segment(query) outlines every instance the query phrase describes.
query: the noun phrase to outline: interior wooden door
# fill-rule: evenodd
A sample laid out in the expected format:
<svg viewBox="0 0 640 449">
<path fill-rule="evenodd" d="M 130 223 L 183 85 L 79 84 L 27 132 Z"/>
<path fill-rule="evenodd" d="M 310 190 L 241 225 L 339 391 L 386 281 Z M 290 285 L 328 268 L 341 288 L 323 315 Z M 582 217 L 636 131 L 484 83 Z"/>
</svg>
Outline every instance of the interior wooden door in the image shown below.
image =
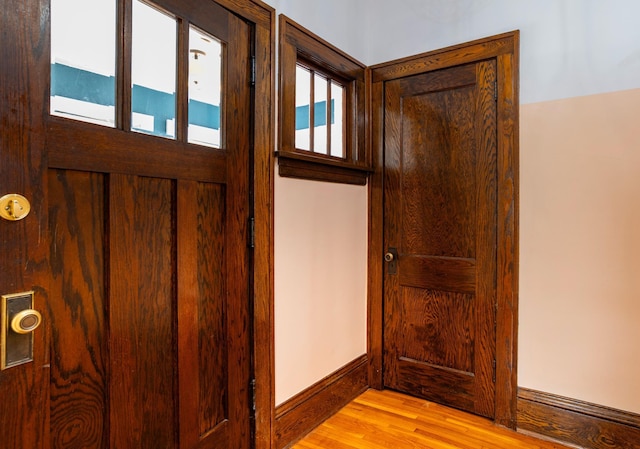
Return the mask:
<svg viewBox="0 0 640 449">
<path fill-rule="evenodd" d="M 384 277 L 384 383 L 387 387 L 489 417 L 495 414 L 496 294 L 497 233 L 496 82 L 495 60 L 487 60 L 384 82 L 384 245 L 387 256 Z"/>
<path fill-rule="evenodd" d="M 10 257 L 22 257 L 33 274 L 24 285 L 36 285 L 36 308 L 42 311 L 45 324 L 35 332 L 34 363 L 0 372 L 0 391 L 4 399 L 15 393 L 15 402 L 1 406 L 2 447 L 31 449 L 250 448 L 251 442 L 252 395 L 251 384 L 250 248 L 247 241 L 250 214 L 251 90 L 251 25 L 214 2 L 159 0 L 153 6 L 177 18 L 178 52 L 189 52 L 185 38 L 191 24 L 223 42 L 221 142 L 219 149 L 187 142 L 187 75 L 178 72 L 176 136 L 172 139 L 131 131 L 130 78 L 125 74 L 118 91 L 118 121 L 112 128 L 47 115 L 46 101 L 39 94 L 47 92 L 48 57 L 45 2 L 28 1 L 23 12 L 9 20 L 20 40 L 11 48 L 3 39 L 3 55 L 13 58 L 17 68 L 29 68 L 27 83 L 10 70 L 18 92 L 34 101 L 16 101 L 1 109 L 3 121 L 13 115 L 10 107 L 27 111 L 12 127 L 2 127 L 12 138 L 3 140 L 2 166 L 11 159 L 6 142 L 23 142 L 20 161 L 10 163 L 18 179 L 30 176 L 35 213 L 21 226 L 29 226 L 28 239 L 16 240 L 16 248 L 28 248 Z M 131 1 L 119 1 L 121 24 L 131 15 Z M 24 65 L 12 48 L 27 48 Z M 1 84 L 3 98 L 13 100 L 9 85 Z M 24 149 L 29 145 L 46 152 L 45 158 Z M 13 266 L 13 261 L 3 254 L 2 266 Z M 186 56 L 178 61 L 178 69 L 186 70 Z M 18 24 L 27 21 L 26 32 L 19 32 Z M 4 283 L 3 293 L 16 287 Z"/>
</svg>

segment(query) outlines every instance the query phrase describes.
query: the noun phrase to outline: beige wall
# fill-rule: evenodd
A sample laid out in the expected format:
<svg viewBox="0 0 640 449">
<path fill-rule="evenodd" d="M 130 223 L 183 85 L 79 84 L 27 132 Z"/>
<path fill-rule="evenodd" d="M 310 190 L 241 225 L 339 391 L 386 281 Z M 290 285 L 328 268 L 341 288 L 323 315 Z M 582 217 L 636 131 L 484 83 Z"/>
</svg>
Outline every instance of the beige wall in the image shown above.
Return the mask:
<svg viewBox="0 0 640 449">
<path fill-rule="evenodd" d="M 366 293 L 367 187 L 308 181 L 277 177 L 275 187 L 275 338 L 276 405 L 281 403 L 366 352 Z"/>
<path fill-rule="evenodd" d="M 523 105 L 521 109 L 521 216 L 519 385 L 640 413 L 640 89 Z"/>
</svg>

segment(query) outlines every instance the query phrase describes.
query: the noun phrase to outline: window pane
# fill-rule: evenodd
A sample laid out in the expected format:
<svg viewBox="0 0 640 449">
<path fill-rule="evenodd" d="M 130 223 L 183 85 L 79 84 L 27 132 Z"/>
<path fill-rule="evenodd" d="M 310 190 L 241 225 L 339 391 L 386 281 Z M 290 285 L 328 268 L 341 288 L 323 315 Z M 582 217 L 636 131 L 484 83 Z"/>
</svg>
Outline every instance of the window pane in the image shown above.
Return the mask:
<svg viewBox="0 0 640 449">
<path fill-rule="evenodd" d="M 297 149 L 310 150 L 310 129 L 309 125 L 310 119 L 311 79 L 311 75 L 310 71 L 298 65 L 296 67 L 295 102 L 296 109 L 295 134 L 295 145 Z"/>
<path fill-rule="evenodd" d="M 344 150 L 343 132 L 344 126 L 343 117 L 344 105 L 343 101 L 344 97 L 344 87 L 332 81 L 331 88 L 331 155 L 344 158 L 345 157 Z"/>
<path fill-rule="evenodd" d="M 112 127 L 115 126 L 115 73 L 116 25 L 116 0 L 51 0 L 51 83 L 50 114 Z"/>
<path fill-rule="evenodd" d="M 318 153 L 327 154 L 327 86 L 328 80 L 316 73 L 314 76 L 314 142 L 313 151 Z"/>
<path fill-rule="evenodd" d="M 170 138 L 174 137 L 176 105 L 175 95 L 176 85 L 176 23 L 175 19 L 137 0 L 133 4 L 132 57 L 132 130 Z"/>
<path fill-rule="evenodd" d="M 191 26 L 189 37 L 189 117 L 188 142 L 220 148 L 221 142 L 221 86 L 222 64 L 222 46 L 220 42 L 211 36 Z"/>
</svg>

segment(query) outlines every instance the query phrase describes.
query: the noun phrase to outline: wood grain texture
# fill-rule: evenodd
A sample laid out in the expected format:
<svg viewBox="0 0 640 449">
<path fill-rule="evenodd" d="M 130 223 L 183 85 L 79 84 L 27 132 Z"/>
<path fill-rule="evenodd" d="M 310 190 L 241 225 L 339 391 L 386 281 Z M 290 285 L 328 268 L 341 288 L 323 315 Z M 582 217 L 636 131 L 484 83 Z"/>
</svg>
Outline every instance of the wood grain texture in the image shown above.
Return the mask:
<svg viewBox="0 0 640 449">
<path fill-rule="evenodd" d="M 227 176 L 226 165 L 227 151 L 192 145 L 167 139 L 93 125 L 89 125 L 55 117 L 48 123 L 48 141 L 49 167 L 73 169 L 101 172 L 113 172 L 147 176 L 214 182 L 226 182 Z"/>
<path fill-rule="evenodd" d="M 557 449 L 566 447 L 561 444 L 542 440 L 515 432 L 496 425 L 489 420 L 391 391 L 368 390 L 346 406 L 295 445 L 292 449 L 380 449 L 384 448 L 459 449 Z"/>
<path fill-rule="evenodd" d="M 51 449 L 85 448 L 87 449 L 108 448 L 108 345 L 105 315 L 107 305 L 105 286 L 105 255 L 103 243 L 105 239 L 105 175 L 72 171 L 56 170 L 49 173 L 49 232 L 51 236 L 50 251 L 51 282 L 49 303 L 52 333 L 51 350 L 54 355 L 51 362 L 51 398 L 50 405 Z"/>
<path fill-rule="evenodd" d="M 497 57 L 508 54 L 515 54 L 518 50 L 518 31 L 514 31 L 448 47 L 371 66 L 373 73 L 373 82 L 397 79 L 422 73 Z"/>
<path fill-rule="evenodd" d="M 398 275 L 386 273 L 385 310 L 390 310 L 385 319 L 385 384 L 390 387 L 490 417 L 494 415 L 493 363 L 495 359 L 496 241 L 496 105 L 494 99 L 495 64 L 490 61 L 470 64 L 387 82 L 385 110 L 385 169 L 389 182 L 385 187 L 385 246 L 398 248 Z"/>
<path fill-rule="evenodd" d="M 225 188 L 225 257 L 224 261 L 226 284 L 227 357 L 226 361 L 228 394 L 227 411 L 230 424 L 228 447 L 251 448 L 251 418 L 253 413 L 251 383 L 252 370 L 251 349 L 251 319 L 252 301 L 250 285 L 251 267 L 251 258 L 248 241 L 251 193 L 250 172 L 252 136 L 246 131 L 252 122 L 252 93 L 250 87 L 250 62 L 253 45 L 251 28 L 247 22 L 234 15 L 229 15 L 229 31 L 235 37 L 233 45 L 228 45 L 228 64 L 226 125 L 227 133 L 226 143 L 230 156 L 227 162 L 227 173 L 233 173 L 233 180 L 229 180 Z"/>
<path fill-rule="evenodd" d="M 498 225 L 497 242 L 498 251 L 497 272 L 498 281 L 497 290 L 498 306 L 497 310 L 496 363 L 496 422 L 511 428 L 515 428 L 517 411 L 517 361 L 519 270 L 519 31 L 510 34 L 512 49 L 497 57 L 498 68 L 497 73 L 497 125 L 498 163 L 497 196 L 499 206 L 497 220 Z"/>
<path fill-rule="evenodd" d="M 368 214 L 367 309 L 367 352 L 369 360 L 369 385 L 373 388 L 381 389 L 383 385 L 383 278 L 384 267 L 383 256 L 385 252 L 383 238 L 383 169 L 384 165 L 383 152 L 378 150 L 383 147 L 383 109 L 374 105 L 382 98 L 382 83 L 371 84 L 371 71 L 367 69 L 367 85 L 370 93 L 369 104 L 369 126 L 370 138 L 367 150 L 371 152 L 373 172 L 370 177 L 368 189 Z"/>
<path fill-rule="evenodd" d="M 640 415 L 552 394 L 524 388 L 519 388 L 518 397 L 518 428 L 527 431 L 564 442 L 582 447 L 594 449 L 609 449 L 613 448 L 628 449 L 637 449 L 640 445 Z"/>
<path fill-rule="evenodd" d="M 34 290 L 34 306 L 43 316 L 43 324 L 34 333 L 34 362 L 0 371 L 0 424 L 1 444 L 9 444 L 12 449 L 45 449 L 47 442 L 46 430 L 48 426 L 49 334 L 50 328 L 47 304 L 49 297 L 47 219 L 47 194 L 43 120 L 48 92 L 46 75 L 50 63 L 49 48 L 49 2 L 45 0 L 30 0 L 18 3 L 10 0 L 0 0 L 0 112 L 0 188 L 2 194 L 19 193 L 31 202 L 31 212 L 25 219 L 15 222 L 0 219 L 0 293 L 8 294 Z"/>
<path fill-rule="evenodd" d="M 367 388 L 367 370 L 368 364 L 366 355 L 364 354 L 277 407 L 276 412 L 275 449 L 281 449 L 294 443 L 361 393 Z"/>
<path fill-rule="evenodd" d="M 173 448 L 176 418 L 174 414 L 174 369 L 175 349 L 173 343 L 174 304 L 173 300 L 174 258 L 172 181 L 123 175 L 109 175 L 109 289 L 110 376 L 109 396 L 110 406 L 111 447 L 143 447 L 151 442 L 159 447 Z"/>
<path fill-rule="evenodd" d="M 195 198 L 198 202 L 197 241 L 197 278 L 198 292 L 197 299 L 199 370 L 199 409 L 200 435 L 204 435 L 212 430 L 227 418 L 226 413 L 228 399 L 226 366 L 228 357 L 227 346 L 219 344 L 226 339 L 229 331 L 228 324 L 225 319 L 227 306 L 225 299 L 226 286 L 225 259 L 229 249 L 225 247 L 225 205 L 224 190 L 221 186 L 200 184 Z"/>
<path fill-rule="evenodd" d="M 278 153 L 278 172 L 281 177 L 285 177 L 302 178 L 312 180 L 357 185 L 366 185 L 368 175 L 368 171 L 361 168 L 351 168 L 339 165 L 326 164 L 325 161 L 319 160 L 296 153 L 292 154 L 282 153 Z"/>
<path fill-rule="evenodd" d="M 229 441 L 227 366 L 228 349 L 225 343 L 228 333 L 228 324 L 226 318 L 226 291 L 224 230 L 225 216 L 224 188 L 219 185 L 179 181 L 177 195 L 177 242 L 178 280 L 177 301 L 178 324 L 177 328 L 179 345 L 178 362 L 180 425 L 180 437 L 181 447 L 199 447 L 203 446 L 228 447 Z"/>
<path fill-rule="evenodd" d="M 496 333 L 496 369 L 495 418 L 498 423 L 515 429 L 516 415 L 517 321 L 518 247 L 517 243 L 518 227 L 518 111 L 519 33 L 516 31 L 372 66 L 371 70 L 370 89 L 372 93 L 371 104 L 371 139 L 375 172 L 371 179 L 381 181 L 375 189 L 370 189 L 370 206 L 369 265 L 370 269 L 369 290 L 369 322 L 370 330 L 369 353 L 372 366 L 371 370 L 372 386 L 380 387 L 381 371 L 380 355 L 376 355 L 382 339 L 374 326 L 380 326 L 383 308 L 379 291 L 383 290 L 379 279 L 383 274 L 384 268 L 375 270 L 379 266 L 386 248 L 379 243 L 382 239 L 382 219 L 386 204 L 397 202 L 398 198 L 391 197 L 378 194 L 381 185 L 400 185 L 400 180 L 391 173 L 383 174 L 382 163 L 385 117 L 389 128 L 386 132 L 400 129 L 399 116 L 384 115 L 385 103 L 385 93 L 390 94 L 394 84 L 390 81 L 463 64 L 490 59 L 495 60 L 497 77 L 497 110 L 495 119 L 497 130 L 497 151 L 495 158 L 497 162 L 496 193 L 498 207 L 496 245 L 498 249 L 496 272 L 498 283 L 495 287 L 498 305 Z M 389 279 L 384 286 L 385 293 L 394 288 L 396 279 Z M 388 306 L 384 313 L 394 313 Z M 481 283 L 483 289 L 492 287 Z M 491 368 L 483 365 L 485 371 Z"/>
<path fill-rule="evenodd" d="M 252 208 L 255 221 L 255 247 L 253 253 L 253 265 L 254 269 L 252 278 L 253 298 L 253 364 L 255 384 L 255 402 L 256 408 L 254 417 L 255 433 L 254 441 L 256 449 L 266 449 L 271 448 L 275 417 L 274 331 L 273 254 L 273 204 L 275 121 L 275 104 L 274 100 L 275 84 L 275 11 L 269 7 L 265 7 L 264 12 L 268 14 L 269 21 L 265 24 L 256 23 L 255 30 L 256 82 L 254 87 L 253 158 L 252 172 L 253 196 Z"/>
<path fill-rule="evenodd" d="M 402 117 L 401 154 L 402 161 L 401 186 L 403 192 L 402 203 L 402 240 L 398 242 L 402 253 L 469 258 L 475 258 L 476 191 L 475 162 L 476 143 L 474 133 L 474 109 L 467 106 L 475 102 L 475 86 L 456 86 L 455 90 L 450 86 L 447 91 L 427 92 L 420 94 L 410 91 L 403 94 L 401 110 Z"/>
<path fill-rule="evenodd" d="M 176 253 L 177 267 L 176 292 L 177 344 L 180 349 L 177 354 L 178 388 L 180 394 L 178 400 L 178 412 L 180 425 L 178 439 L 180 447 L 196 447 L 200 440 L 201 430 L 199 393 L 200 389 L 199 342 L 199 301 L 200 287 L 198 281 L 199 273 L 198 242 L 199 238 L 198 223 L 201 212 L 199 207 L 193 207 L 194 197 L 199 203 L 197 182 L 181 180 L 176 183 L 177 192 L 176 199 Z"/>
<path fill-rule="evenodd" d="M 430 256 L 405 256 L 399 262 L 400 283 L 405 286 L 454 292 L 475 293 L 476 289 L 476 259 Z"/>
<path fill-rule="evenodd" d="M 472 376 L 474 372 L 474 350 L 475 332 L 473 295 L 457 293 L 444 293 L 426 289 L 413 289 L 403 289 L 403 294 L 406 298 L 401 301 L 403 322 L 401 329 L 402 336 L 398 338 L 398 352 L 401 359 L 418 363 L 423 363 L 467 373 Z"/>
</svg>

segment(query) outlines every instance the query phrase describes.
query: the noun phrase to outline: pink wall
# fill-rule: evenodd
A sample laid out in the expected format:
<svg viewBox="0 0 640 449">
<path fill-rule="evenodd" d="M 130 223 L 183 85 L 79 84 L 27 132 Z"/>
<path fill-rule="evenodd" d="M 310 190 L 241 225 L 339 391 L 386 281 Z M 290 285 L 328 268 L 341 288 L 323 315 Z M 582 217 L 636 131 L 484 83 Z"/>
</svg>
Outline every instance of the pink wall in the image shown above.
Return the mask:
<svg viewBox="0 0 640 449">
<path fill-rule="evenodd" d="M 640 259 L 640 89 L 631 90 L 522 105 L 521 110 L 521 216 L 519 385 L 640 413 Z"/>
<path fill-rule="evenodd" d="M 275 337 L 276 405 L 310 386 L 366 352 L 366 297 L 367 187 L 318 182 L 276 177 L 275 188 Z"/>
</svg>

